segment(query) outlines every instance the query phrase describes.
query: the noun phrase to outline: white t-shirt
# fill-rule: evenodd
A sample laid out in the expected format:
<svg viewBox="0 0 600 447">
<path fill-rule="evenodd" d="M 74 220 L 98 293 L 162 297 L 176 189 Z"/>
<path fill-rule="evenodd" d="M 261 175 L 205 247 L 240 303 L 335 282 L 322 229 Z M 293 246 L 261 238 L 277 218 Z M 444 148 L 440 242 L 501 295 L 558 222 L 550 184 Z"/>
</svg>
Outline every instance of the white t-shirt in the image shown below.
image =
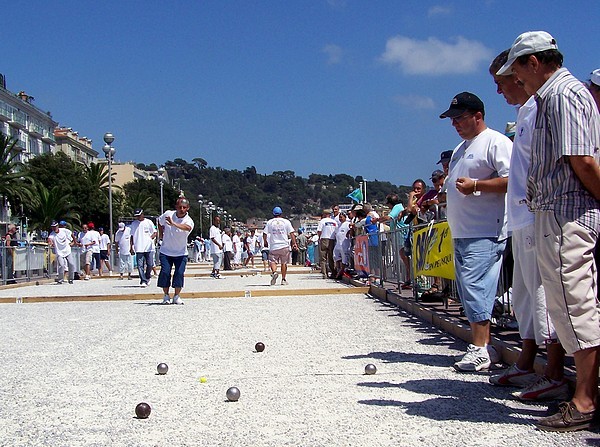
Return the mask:
<svg viewBox="0 0 600 447">
<path fill-rule="evenodd" d="M 162 243 L 160 247 L 160 253 L 169 256 L 177 257 L 182 256 L 187 256 L 187 247 L 188 237 L 191 231 L 194 227 L 194 222 L 187 212 L 182 218 L 177 217 L 176 212 L 177 211 L 169 210 L 158 217 L 158 224 L 163 227 L 162 234 Z M 183 230 L 167 223 L 166 218 L 169 216 L 174 223 L 188 225 L 191 227 L 189 231 Z"/>
<path fill-rule="evenodd" d="M 233 243 L 231 238 L 228 234 L 224 233 L 222 234 L 223 250 L 223 251 L 228 252 L 233 252 Z"/>
<path fill-rule="evenodd" d="M 223 249 L 213 242 L 213 240 L 217 242 L 222 245 L 222 237 L 221 230 L 215 226 L 214 225 L 210 227 L 210 231 L 209 235 L 211 240 L 211 254 L 218 254 L 223 252 Z"/>
<path fill-rule="evenodd" d="M 481 180 L 502 177 L 508 177 L 512 147 L 512 142 L 504 135 L 492 129 L 486 129 L 473 139 L 464 141 L 454 149 L 450 163 L 449 172 L 446 182 L 448 186 L 447 195 L 447 218 L 453 238 L 485 238 L 494 237 L 500 240 L 506 239 L 507 235 L 506 224 L 506 194 L 485 192 L 467 195 L 460 193 L 455 186 L 457 178 L 466 177 L 476 180 Z"/>
<path fill-rule="evenodd" d="M 525 201 L 529 166 L 531 158 L 531 145 L 537 110 L 537 106 L 534 96 L 531 96 L 519 110 L 517 118 L 516 129 L 510 166 L 510 174 L 508 183 L 507 202 L 508 231 L 511 231 L 520 229 L 530 225 L 534 224 L 534 213 L 530 212 Z"/>
<path fill-rule="evenodd" d="M 88 232 L 90 240 L 92 240 L 97 242 L 90 247 L 92 253 L 100 253 L 100 243 L 101 243 L 100 239 L 101 239 L 99 232 L 95 230 L 89 230 Z"/>
<path fill-rule="evenodd" d="M 325 217 L 320 220 L 318 224 L 317 231 L 318 233 L 320 230 L 320 239 L 332 239 L 334 233 L 337 227 L 337 224 L 335 220 L 329 217 Z"/>
<path fill-rule="evenodd" d="M 246 242 L 248 246 L 250 251 L 254 254 L 257 252 L 257 244 L 258 238 L 255 233 L 254 235 L 249 236 L 246 238 Z"/>
<path fill-rule="evenodd" d="M 234 250 L 237 254 L 238 253 L 242 251 L 242 244 L 239 235 L 235 234 L 234 234 L 232 238 L 232 241 L 234 246 Z"/>
<path fill-rule="evenodd" d="M 78 241 L 82 246 L 81 248 L 84 253 L 88 251 L 91 251 L 91 246 L 88 245 L 91 244 L 93 240 L 89 230 L 87 231 L 81 231 L 78 236 Z"/>
<path fill-rule="evenodd" d="M 125 254 L 130 253 L 131 245 L 131 232 L 130 228 L 126 226 L 123 230 L 118 230 L 115 234 L 115 241 L 118 245 L 119 249 L 119 252 Z"/>
<path fill-rule="evenodd" d="M 154 225 L 151 220 L 145 218 L 141 221 L 135 219 L 131 224 L 131 232 L 133 247 L 136 253 L 144 253 L 151 252 L 154 246 L 154 242 L 152 237 L 155 233 Z"/>
<path fill-rule="evenodd" d="M 108 250 L 108 246 L 110 243 L 110 239 L 108 235 L 104 233 L 100 237 L 99 249 L 102 250 Z"/>
<path fill-rule="evenodd" d="M 341 223 L 339 227 L 336 229 L 335 233 L 336 245 L 341 244 L 348 240 L 347 235 L 350 229 L 350 224 L 349 220 L 344 221 L 346 222 Z"/>
<path fill-rule="evenodd" d="M 58 234 L 54 231 L 49 235 L 49 239 L 52 239 L 53 244 L 56 256 L 67 257 L 71 252 L 71 243 L 73 239 L 71 230 L 64 228 L 59 228 Z"/>
<path fill-rule="evenodd" d="M 281 217 L 274 217 L 267 222 L 264 230 L 267 234 L 268 250 L 276 250 L 290 247 L 289 237 L 290 233 L 294 232 L 294 228 L 289 220 Z"/>
</svg>

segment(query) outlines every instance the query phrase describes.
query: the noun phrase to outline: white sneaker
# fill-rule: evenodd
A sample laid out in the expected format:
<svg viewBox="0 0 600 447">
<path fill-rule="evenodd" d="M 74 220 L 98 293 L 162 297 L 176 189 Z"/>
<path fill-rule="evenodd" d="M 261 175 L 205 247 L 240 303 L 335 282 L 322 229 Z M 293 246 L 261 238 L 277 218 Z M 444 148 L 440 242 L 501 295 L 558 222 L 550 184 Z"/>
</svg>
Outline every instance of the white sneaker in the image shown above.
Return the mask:
<svg viewBox="0 0 600 447">
<path fill-rule="evenodd" d="M 174 295 L 173 300 L 173 304 L 178 305 L 183 305 L 184 303 L 182 299 L 181 299 L 179 295 Z"/>
<path fill-rule="evenodd" d="M 454 364 L 454 368 L 458 371 L 463 372 L 474 372 L 489 368 L 491 364 L 489 353 L 485 347 L 480 347 L 470 344 L 469 344 L 465 355 L 462 360 L 459 361 Z"/>
<path fill-rule="evenodd" d="M 512 393 L 513 396 L 522 401 L 538 401 L 555 400 L 564 401 L 568 400 L 570 396 L 568 382 L 564 379 L 559 382 L 552 381 L 544 376 L 541 376 L 538 380 L 522 390 Z"/>
<path fill-rule="evenodd" d="M 142 282 L 140 286 L 143 288 L 147 287 L 148 285 L 148 283 Z"/>
<path fill-rule="evenodd" d="M 90 275 L 86 275 L 84 278 L 85 281 L 90 280 Z"/>
<path fill-rule="evenodd" d="M 283 279 L 281 282 L 281 285 L 288 285 L 288 284 L 287 280 Z"/>
<path fill-rule="evenodd" d="M 161 303 L 161 304 L 166 305 L 171 304 L 171 300 L 169 295 L 167 294 L 165 294 Z"/>
<path fill-rule="evenodd" d="M 275 285 L 277 279 L 279 275 L 278 272 L 273 272 L 271 275 L 271 279 L 270 284 L 271 286 Z"/>
<path fill-rule="evenodd" d="M 499 374 L 490 377 L 489 380 L 490 384 L 500 386 L 512 386 L 524 388 L 530 385 L 538 380 L 538 376 L 532 371 L 522 371 L 517 368 L 515 363 Z"/>
</svg>

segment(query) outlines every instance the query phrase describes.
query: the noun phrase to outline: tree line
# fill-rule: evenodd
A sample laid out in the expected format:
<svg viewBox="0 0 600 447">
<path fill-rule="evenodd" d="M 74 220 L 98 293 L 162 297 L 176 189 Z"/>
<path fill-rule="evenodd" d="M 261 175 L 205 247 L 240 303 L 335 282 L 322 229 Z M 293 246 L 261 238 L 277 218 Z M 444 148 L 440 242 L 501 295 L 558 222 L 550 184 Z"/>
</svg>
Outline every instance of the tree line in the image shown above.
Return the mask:
<svg viewBox="0 0 600 447">
<path fill-rule="evenodd" d="M 190 214 L 197 222 L 201 214 L 198 196 L 203 195 L 202 226 L 206 232 L 210 225 L 206 205 L 208 201 L 225 210 L 238 221 L 243 222 L 250 218 L 268 219 L 275 204 L 281 206 L 287 215 L 318 215 L 320 210 L 334 204 L 351 202 L 347 195 L 356 188 L 363 179 L 345 174 L 325 175 L 312 173 L 307 179 L 297 175 L 292 170 L 276 171 L 270 174 L 259 174 L 254 166 L 247 167 L 242 171 L 211 167 L 200 157 L 189 162 L 178 157 L 163 164 L 172 182 L 164 184 L 163 192 L 165 209 L 171 208 L 181 192 L 191 201 Z M 0 134 L 0 194 L 10 202 L 13 215 L 28 217 L 30 230 L 47 230 L 52 220 L 68 220 L 76 229 L 81 223 L 92 221 L 98 226 L 109 227 L 108 196 L 108 171 L 106 163 L 95 163 L 85 166 L 75 162 L 61 152 L 36 156 L 26 163 L 19 162 L 14 140 Z M 118 219 L 131 217 L 135 208 L 144 208 L 146 215 L 158 215 L 160 211 L 160 183 L 153 178 L 133 180 L 120 188 L 113 186 L 113 223 L 115 227 Z M 368 182 L 368 198 L 370 202 L 384 204 L 387 193 L 398 192 L 404 198 L 410 187 L 375 180 Z M 159 166 L 138 164 L 139 169 L 155 172 Z"/>
</svg>

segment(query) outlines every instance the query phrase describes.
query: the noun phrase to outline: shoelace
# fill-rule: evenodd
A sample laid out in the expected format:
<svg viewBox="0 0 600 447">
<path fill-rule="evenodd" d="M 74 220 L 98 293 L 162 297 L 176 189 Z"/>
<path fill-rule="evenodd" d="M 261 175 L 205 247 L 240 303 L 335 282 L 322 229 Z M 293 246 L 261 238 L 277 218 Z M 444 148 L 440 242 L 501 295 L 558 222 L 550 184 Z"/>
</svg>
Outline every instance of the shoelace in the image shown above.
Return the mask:
<svg viewBox="0 0 600 447">
<path fill-rule="evenodd" d="M 570 402 L 567 402 L 559 404 L 559 409 L 561 413 L 562 420 L 566 422 L 575 420 L 574 419 L 573 414 L 573 407 L 576 407 Z"/>
</svg>

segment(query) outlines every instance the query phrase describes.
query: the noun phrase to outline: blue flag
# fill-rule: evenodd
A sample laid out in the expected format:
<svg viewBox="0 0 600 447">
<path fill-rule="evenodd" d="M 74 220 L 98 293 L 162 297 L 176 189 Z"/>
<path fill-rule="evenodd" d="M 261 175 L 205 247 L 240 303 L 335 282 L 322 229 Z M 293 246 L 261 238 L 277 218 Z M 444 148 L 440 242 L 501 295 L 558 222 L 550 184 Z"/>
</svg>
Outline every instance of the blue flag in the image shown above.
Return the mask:
<svg viewBox="0 0 600 447">
<path fill-rule="evenodd" d="M 357 188 L 349 194 L 346 196 L 357 202 L 358 203 L 362 202 L 363 200 L 363 195 L 361 189 Z"/>
</svg>

